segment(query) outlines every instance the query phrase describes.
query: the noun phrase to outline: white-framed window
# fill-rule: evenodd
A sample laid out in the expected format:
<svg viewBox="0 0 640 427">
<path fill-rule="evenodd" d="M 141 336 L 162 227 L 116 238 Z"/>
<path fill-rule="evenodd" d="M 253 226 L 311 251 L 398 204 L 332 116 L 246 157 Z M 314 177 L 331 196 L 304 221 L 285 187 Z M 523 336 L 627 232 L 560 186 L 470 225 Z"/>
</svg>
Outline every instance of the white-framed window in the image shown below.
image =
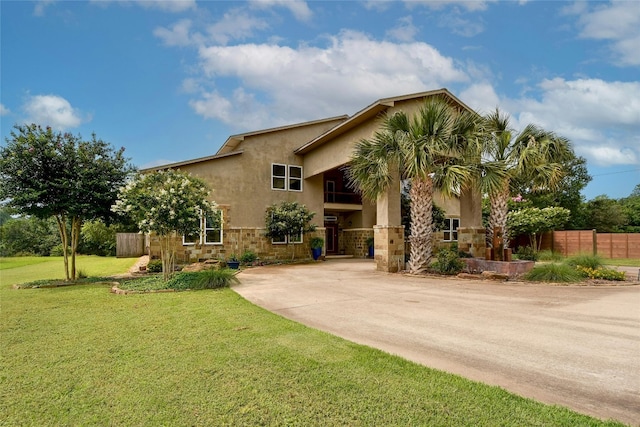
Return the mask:
<svg viewBox="0 0 640 427">
<path fill-rule="evenodd" d="M 289 176 L 288 183 L 289 187 L 287 188 L 291 191 L 302 191 L 302 167 L 300 166 L 288 165 L 288 172 Z"/>
<path fill-rule="evenodd" d="M 446 241 L 458 241 L 458 229 L 460 226 L 460 218 L 446 218 L 445 221 L 444 235 L 443 240 Z"/>
<path fill-rule="evenodd" d="M 281 164 L 277 164 L 273 163 L 272 166 L 271 189 L 274 190 L 286 190 L 287 178 L 287 165 Z"/>
<path fill-rule="evenodd" d="M 295 191 L 300 192 L 303 190 L 303 172 L 301 166 L 272 163 L 271 168 L 271 190 Z"/>
<path fill-rule="evenodd" d="M 201 219 L 198 219 L 197 222 L 198 226 L 198 230 L 190 234 L 183 235 L 182 239 L 185 246 L 198 244 L 201 243 L 201 235 L 200 231 L 201 223 Z"/>
<path fill-rule="evenodd" d="M 204 219 L 204 236 L 205 244 L 223 244 L 223 228 L 222 226 L 223 222 L 222 211 L 217 210 L 210 216 L 206 216 Z"/>
<path fill-rule="evenodd" d="M 285 244 L 290 243 L 295 244 L 299 244 L 303 243 L 303 233 L 301 229 L 300 232 L 293 235 L 284 236 L 280 238 L 272 238 L 272 244 Z"/>
<path fill-rule="evenodd" d="M 198 229 L 196 232 L 182 236 L 183 245 L 186 246 L 204 243 L 205 244 L 223 244 L 223 219 L 221 210 L 215 210 L 212 216 L 205 217 L 201 216 L 198 221 Z"/>
<path fill-rule="evenodd" d="M 303 233 L 301 229 L 300 232 L 296 234 L 292 235 L 289 236 L 289 242 L 295 244 L 299 244 L 303 243 Z"/>
<path fill-rule="evenodd" d="M 277 238 L 275 237 L 271 239 L 272 244 L 287 244 L 287 237 L 285 236 Z"/>
</svg>

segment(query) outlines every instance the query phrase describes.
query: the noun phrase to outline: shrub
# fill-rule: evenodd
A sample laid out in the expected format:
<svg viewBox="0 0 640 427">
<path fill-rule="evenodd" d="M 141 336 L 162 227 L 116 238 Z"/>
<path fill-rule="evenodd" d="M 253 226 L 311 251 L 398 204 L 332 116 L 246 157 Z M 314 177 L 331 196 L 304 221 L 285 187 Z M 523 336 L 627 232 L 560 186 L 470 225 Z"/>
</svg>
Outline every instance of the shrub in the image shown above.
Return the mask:
<svg viewBox="0 0 640 427">
<path fill-rule="evenodd" d="M 596 270 L 603 266 L 602 260 L 599 256 L 595 255 L 580 254 L 575 256 L 570 257 L 564 262 L 568 265 L 575 268 L 575 267 L 580 266 L 585 267 Z"/>
<path fill-rule="evenodd" d="M 583 277 L 576 269 L 566 264 L 551 263 L 537 266 L 524 275 L 525 280 L 533 281 L 566 283 L 569 282 L 578 282 L 582 281 Z"/>
<path fill-rule="evenodd" d="M 617 271 L 612 269 L 602 268 L 594 269 L 587 267 L 579 266 L 575 266 L 576 270 L 581 274 L 591 279 L 598 279 L 618 281 L 624 281 L 626 277 L 625 272 Z"/>
<path fill-rule="evenodd" d="M 162 271 L 162 260 L 156 259 L 158 260 L 151 260 L 147 265 L 147 271 L 151 273 L 161 273 Z"/>
<path fill-rule="evenodd" d="M 365 243 L 367 247 L 373 247 L 374 245 L 374 237 L 372 236 L 369 237 L 368 236 Z"/>
<path fill-rule="evenodd" d="M 453 248 L 451 249 L 443 249 L 438 252 L 437 257 L 437 261 L 432 265 L 432 269 L 438 273 L 442 274 L 453 275 L 460 273 L 464 269 L 465 265 L 463 261 L 460 260 L 458 253 L 457 248 Z"/>
<path fill-rule="evenodd" d="M 239 282 L 235 276 L 236 271 L 224 268 L 226 269 L 210 269 L 197 272 L 185 272 L 175 275 L 167 284 L 167 288 L 179 290 L 192 289 L 214 289 L 218 288 L 229 287 L 232 282 Z"/>
<path fill-rule="evenodd" d="M 312 237 L 310 241 L 310 247 L 313 249 L 319 249 L 323 247 L 324 243 L 324 239 L 323 239 L 319 237 Z"/>
<path fill-rule="evenodd" d="M 520 260 L 524 260 L 535 261 L 538 259 L 538 255 L 534 249 L 530 246 L 522 246 L 517 248 L 517 250 L 516 254 L 518 259 Z"/>
<path fill-rule="evenodd" d="M 257 259 L 257 255 L 253 252 L 249 250 L 246 250 L 242 255 L 240 259 L 240 261 L 244 264 L 251 264 Z"/>
<path fill-rule="evenodd" d="M 62 244 L 61 243 L 52 247 L 50 251 L 50 256 L 63 256 L 64 254 L 64 252 Z"/>
<path fill-rule="evenodd" d="M 562 254 L 549 250 L 543 250 L 537 252 L 537 260 L 544 261 L 561 261 L 563 258 Z"/>
</svg>

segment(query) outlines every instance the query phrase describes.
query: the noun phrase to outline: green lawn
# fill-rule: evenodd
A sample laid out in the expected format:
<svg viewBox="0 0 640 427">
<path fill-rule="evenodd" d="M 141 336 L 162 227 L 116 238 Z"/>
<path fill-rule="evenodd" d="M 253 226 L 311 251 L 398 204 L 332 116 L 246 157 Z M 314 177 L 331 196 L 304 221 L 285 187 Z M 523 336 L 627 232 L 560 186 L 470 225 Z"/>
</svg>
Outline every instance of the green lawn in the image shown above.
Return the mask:
<svg viewBox="0 0 640 427">
<path fill-rule="evenodd" d="M 640 259 L 633 258 L 627 259 L 611 259 L 603 258 L 602 260 L 603 264 L 608 265 L 619 266 L 623 266 L 640 267 Z"/>
<path fill-rule="evenodd" d="M 20 257 L 0 258 L 0 286 L 10 285 L 14 284 L 46 279 L 64 279 L 64 270 L 63 257 L 39 257 L 31 256 L 29 257 Z M 81 255 L 76 258 L 76 268 L 90 276 L 106 276 L 126 272 L 136 262 L 137 258 L 124 258 L 89 256 Z"/>
<path fill-rule="evenodd" d="M 3 425 L 394 425 L 467 426 L 487 425 L 592 426 L 621 424 L 601 421 L 559 407 L 549 406 L 456 376 L 435 371 L 390 355 L 296 324 L 248 303 L 231 290 L 124 295 L 110 294 L 108 286 L 92 284 L 57 288 L 16 290 L 5 284 L 0 287 L 1 313 L 0 405 Z"/>
</svg>

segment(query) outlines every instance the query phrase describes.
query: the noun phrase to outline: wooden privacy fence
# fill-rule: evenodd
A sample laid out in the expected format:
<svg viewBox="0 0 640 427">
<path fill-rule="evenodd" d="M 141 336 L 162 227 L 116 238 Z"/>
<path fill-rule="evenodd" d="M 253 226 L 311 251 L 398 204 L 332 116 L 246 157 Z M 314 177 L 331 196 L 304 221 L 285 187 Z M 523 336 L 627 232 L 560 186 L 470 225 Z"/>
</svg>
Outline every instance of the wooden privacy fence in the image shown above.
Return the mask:
<svg viewBox="0 0 640 427">
<path fill-rule="evenodd" d="M 145 254 L 148 244 L 146 241 L 146 235 L 138 233 L 116 233 L 116 257 L 124 258 L 129 257 L 139 257 Z"/>
<path fill-rule="evenodd" d="M 640 258 L 640 233 L 598 233 L 594 230 L 574 230 L 570 231 L 555 231 L 543 234 L 541 249 L 549 249 L 567 256 L 582 253 L 596 254 L 604 258 Z"/>
</svg>

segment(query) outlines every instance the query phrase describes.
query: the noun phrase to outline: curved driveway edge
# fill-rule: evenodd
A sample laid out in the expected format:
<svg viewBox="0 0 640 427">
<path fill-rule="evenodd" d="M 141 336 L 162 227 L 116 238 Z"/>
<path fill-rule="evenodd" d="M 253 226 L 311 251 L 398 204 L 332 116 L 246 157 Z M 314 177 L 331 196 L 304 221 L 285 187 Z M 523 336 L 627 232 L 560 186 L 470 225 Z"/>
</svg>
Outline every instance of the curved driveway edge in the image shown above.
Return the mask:
<svg viewBox="0 0 640 427">
<path fill-rule="evenodd" d="M 411 276 L 376 272 L 374 262 L 367 260 L 332 260 L 327 262 L 301 265 L 259 267 L 245 270 L 239 274 L 240 284 L 232 287 L 243 297 L 261 307 L 311 327 L 400 356 L 424 365 L 504 388 L 515 393 L 547 403 L 560 405 L 604 419 L 611 418 L 640 426 L 640 286 L 555 286 Z"/>
</svg>

